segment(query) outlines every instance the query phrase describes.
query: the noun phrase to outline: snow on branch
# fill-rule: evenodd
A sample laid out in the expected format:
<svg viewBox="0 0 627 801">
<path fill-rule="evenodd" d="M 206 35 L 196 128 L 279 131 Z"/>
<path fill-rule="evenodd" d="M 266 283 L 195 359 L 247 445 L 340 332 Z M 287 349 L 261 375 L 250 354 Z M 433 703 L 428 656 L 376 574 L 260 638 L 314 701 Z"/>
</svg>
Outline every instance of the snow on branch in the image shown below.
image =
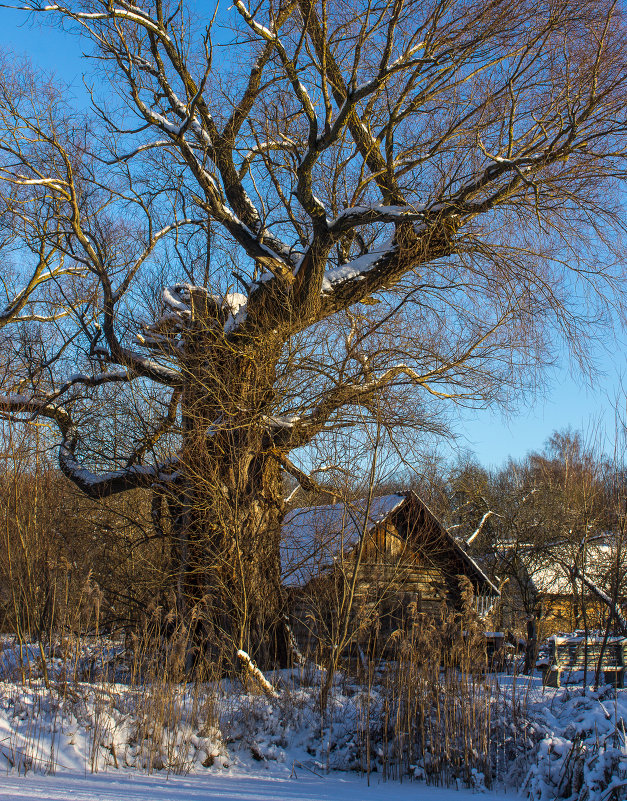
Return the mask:
<svg viewBox="0 0 627 801">
<path fill-rule="evenodd" d="M 190 286 L 186 284 L 177 284 L 170 287 L 164 287 L 162 294 L 162 298 L 165 305 L 173 311 L 185 314 L 191 314 L 191 309 Z"/>
<path fill-rule="evenodd" d="M 248 654 L 241 649 L 237 651 L 237 656 L 247 674 L 263 691 L 267 696 L 274 698 L 278 698 L 278 692 L 266 678 Z"/>
<path fill-rule="evenodd" d="M 179 477 L 179 473 L 175 469 L 178 465 L 178 459 L 174 458 L 164 463 L 150 466 L 136 465 L 114 471 L 97 474 L 85 468 L 76 460 L 75 455 L 76 438 L 68 435 L 59 446 L 59 463 L 62 471 L 83 493 L 93 498 L 102 498 L 123 492 L 127 490 L 142 487 L 149 487 L 155 483 L 161 484 L 176 481 Z"/>
<path fill-rule="evenodd" d="M 226 312 L 228 316 L 223 326 L 226 332 L 233 330 L 245 319 L 248 301 L 248 297 L 239 292 L 211 293 L 206 288 L 185 283 L 179 283 L 164 289 L 162 294 L 164 305 L 171 310 L 165 314 L 152 326 L 148 330 L 157 330 L 160 324 L 183 317 L 189 319 L 192 312 L 192 294 L 201 295 L 218 311 Z M 151 344 L 148 340 L 143 339 L 142 344 L 146 343 Z"/>
<path fill-rule="evenodd" d="M 402 206 L 389 206 L 377 204 L 369 204 L 346 208 L 333 220 L 328 223 L 329 231 L 333 234 L 341 233 L 355 226 L 380 222 L 395 222 L 423 220 L 427 212 L 433 210 L 426 206 L 419 207 L 406 205 Z"/>
<path fill-rule="evenodd" d="M 29 179 L 25 176 L 18 174 L 16 178 L 12 178 L 5 175 L 4 180 L 16 186 L 48 186 L 59 191 L 64 191 L 68 185 L 67 183 L 58 179 L 48 178 L 43 178 Z"/>
<path fill-rule="evenodd" d="M 138 6 L 132 5 L 133 11 L 118 6 L 110 5 L 108 10 L 104 12 L 76 12 L 60 4 L 50 4 L 52 5 L 30 6 L 23 6 L 18 8 L 29 11 L 55 12 L 56 11 L 64 13 L 77 20 L 86 22 L 97 21 L 113 18 L 124 19 L 128 21 L 136 23 L 158 35 L 162 39 L 171 43 L 170 37 L 166 35 L 163 29 L 153 20 L 148 15 L 142 14 Z"/>
<path fill-rule="evenodd" d="M 181 375 L 178 371 L 164 366 L 153 360 L 135 352 L 125 348 L 120 348 L 118 353 L 120 362 L 128 367 L 133 372 L 162 384 L 169 386 L 178 386 L 182 381 Z M 106 358 L 111 358 L 107 354 Z"/>
<path fill-rule="evenodd" d="M 246 296 L 238 292 L 231 292 L 223 295 L 215 294 L 211 294 L 210 296 L 220 307 L 228 309 L 231 315 L 235 316 L 247 305 L 248 299 Z"/>
<path fill-rule="evenodd" d="M 324 472 L 328 469 L 333 469 L 332 466 L 315 470 L 309 475 L 299 468 L 289 459 L 287 455 L 273 451 L 272 455 L 279 463 L 285 472 L 297 480 L 299 487 L 301 487 L 306 491 L 324 493 L 336 498 L 341 499 L 341 495 L 326 487 L 323 487 L 311 477 L 317 473 Z M 285 501 L 286 503 L 295 493 L 293 490 Z"/>
<path fill-rule="evenodd" d="M 493 511 L 489 510 L 483 516 L 477 528 L 474 532 L 466 541 L 466 545 L 470 545 L 481 532 L 485 523 L 486 523 L 489 518 L 495 514 Z"/>
<path fill-rule="evenodd" d="M 253 148 L 248 151 L 244 157 L 238 172 L 238 176 L 240 180 L 244 179 L 249 169 L 252 162 L 257 155 L 261 155 L 270 151 L 277 150 L 289 150 L 297 152 L 297 145 L 287 136 L 279 132 L 280 140 L 274 140 L 261 142 Z"/>
<path fill-rule="evenodd" d="M 166 147 L 171 145 L 171 140 L 157 140 L 155 141 L 141 145 L 126 153 L 118 155 L 114 159 L 108 160 L 104 160 L 103 163 L 107 166 L 112 166 L 131 159 L 137 155 L 147 150 L 162 147 Z"/>
<path fill-rule="evenodd" d="M 64 435 L 71 428 L 71 420 L 69 412 L 62 406 L 52 403 L 48 396 L 37 398 L 15 393 L 10 393 L 4 396 L 0 395 L 0 412 L 10 415 L 30 415 L 35 418 L 39 416 L 54 420 Z"/>
<path fill-rule="evenodd" d="M 72 311 L 63 311 L 48 315 L 32 314 L 28 314 L 11 317 L 7 322 L 37 322 L 44 323 L 57 321 L 72 314 Z M 0 322 L 2 319 L 2 315 L 0 315 Z"/>
<path fill-rule="evenodd" d="M 278 41 L 276 33 L 255 20 L 255 19 L 249 10 L 241 0 L 235 0 L 234 5 L 251 29 L 258 35 L 267 41 L 274 42 Z"/>
<path fill-rule="evenodd" d="M 339 499 L 341 496 L 336 494 L 331 490 L 322 486 L 313 480 L 313 476 L 320 473 L 324 473 L 330 471 L 336 471 L 348 474 L 348 471 L 338 465 L 332 464 L 323 466 L 315 469 L 308 475 L 295 466 L 290 460 L 289 465 L 283 460 L 282 465 L 283 469 L 298 480 L 298 482 L 294 489 L 283 499 L 285 504 L 289 504 L 299 490 L 306 489 L 305 484 L 311 489 L 331 495 Z"/>
<path fill-rule="evenodd" d="M 322 293 L 331 292 L 335 286 L 351 279 L 359 279 L 381 263 L 388 260 L 393 255 L 398 252 L 398 246 L 392 237 L 366 253 L 345 264 L 331 269 L 325 272 L 322 283 Z"/>
<path fill-rule="evenodd" d="M 265 414 L 262 418 L 263 423 L 271 429 L 292 428 L 301 421 L 301 417 L 298 415 L 283 415 L 265 416 Z"/>
<path fill-rule="evenodd" d="M 150 466 L 133 465 L 123 469 L 97 474 L 85 468 L 77 461 L 75 453 L 78 442 L 78 436 L 69 411 L 63 406 L 54 404 L 47 398 L 34 398 L 19 394 L 0 395 L 0 411 L 10 415 L 29 415 L 33 417 L 44 417 L 55 421 L 62 435 L 62 441 L 59 447 L 59 464 L 62 472 L 86 494 L 93 498 L 101 498 L 139 487 L 148 487 L 157 482 L 162 483 L 177 481 L 180 476 L 177 470 L 179 462 L 177 458 L 173 458 L 164 463 Z M 78 375 L 66 383 L 68 387 L 90 377 Z M 121 371 L 114 374 L 123 380 Z M 108 379 L 112 378 L 112 374 L 107 374 Z"/>
</svg>

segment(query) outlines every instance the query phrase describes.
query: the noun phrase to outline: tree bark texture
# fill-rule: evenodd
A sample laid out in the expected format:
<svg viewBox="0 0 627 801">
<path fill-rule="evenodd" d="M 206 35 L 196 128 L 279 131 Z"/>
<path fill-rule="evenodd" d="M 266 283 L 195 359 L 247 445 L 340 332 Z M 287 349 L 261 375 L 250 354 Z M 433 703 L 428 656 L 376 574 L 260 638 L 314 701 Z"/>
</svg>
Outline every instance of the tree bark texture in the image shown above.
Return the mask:
<svg viewBox="0 0 627 801">
<path fill-rule="evenodd" d="M 178 613 L 196 621 L 195 630 L 202 633 L 203 646 L 233 655 L 240 649 L 249 653 L 264 666 L 283 656 L 281 628 L 283 599 L 280 571 L 280 542 L 283 506 L 280 464 L 273 454 L 265 413 L 274 398 L 273 388 L 280 343 L 267 336 L 263 342 L 244 342 L 239 349 L 226 341 L 210 298 L 197 294 L 192 302 L 192 317 L 181 358 L 183 378 L 182 412 L 183 442 L 181 457 L 182 482 L 176 489 L 178 513 L 174 522 Z"/>
</svg>

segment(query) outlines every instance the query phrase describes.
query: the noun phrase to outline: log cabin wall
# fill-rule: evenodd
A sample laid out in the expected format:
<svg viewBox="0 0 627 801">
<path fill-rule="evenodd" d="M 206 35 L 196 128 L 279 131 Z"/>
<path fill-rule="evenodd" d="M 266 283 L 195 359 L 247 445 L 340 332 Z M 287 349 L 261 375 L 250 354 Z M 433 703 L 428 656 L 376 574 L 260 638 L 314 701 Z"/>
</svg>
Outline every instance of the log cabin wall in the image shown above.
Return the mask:
<svg viewBox="0 0 627 801">
<path fill-rule="evenodd" d="M 581 598 L 576 596 L 541 594 L 538 598 L 537 613 L 539 617 L 538 626 L 539 637 L 543 638 L 584 628 L 587 621 L 588 630 L 603 630 L 607 622 L 607 607 L 600 602 L 586 597 L 585 602 L 585 615 L 582 606 Z"/>
</svg>

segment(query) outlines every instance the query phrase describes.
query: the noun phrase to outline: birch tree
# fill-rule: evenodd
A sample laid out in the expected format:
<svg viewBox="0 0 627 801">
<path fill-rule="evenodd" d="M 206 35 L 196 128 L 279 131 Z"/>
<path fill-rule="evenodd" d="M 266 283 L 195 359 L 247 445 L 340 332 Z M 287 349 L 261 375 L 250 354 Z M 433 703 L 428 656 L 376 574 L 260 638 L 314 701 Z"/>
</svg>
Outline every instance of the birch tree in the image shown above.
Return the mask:
<svg viewBox="0 0 627 801">
<path fill-rule="evenodd" d="M 586 332 L 616 310 L 622 285 L 616 257 L 622 226 L 620 183 L 625 171 L 627 81 L 625 29 L 621 5 L 605 0 L 525 0 L 521 2 L 446 0 L 337 3 L 332 0 L 262 1 L 253 8 L 238 0 L 227 15 L 195 15 L 181 3 L 106 0 L 46 5 L 30 0 L 25 7 L 77 33 L 76 47 L 90 48 L 102 87 L 91 116 L 73 114 L 61 92 L 33 90 L 31 77 L 7 73 L 2 89 L 1 174 L 4 196 L 29 217 L 29 229 L 11 229 L 82 276 L 81 295 L 54 329 L 64 348 L 6 387 L 2 408 L 16 419 L 47 418 L 60 432 L 60 469 L 88 495 L 102 497 L 141 486 L 153 492 L 155 527 L 172 541 L 173 578 L 181 613 L 193 615 L 207 637 L 261 657 L 272 652 L 282 611 L 279 546 L 283 513 L 282 476 L 288 474 L 308 489 L 316 487 L 302 454 L 319 439 L 385 407 L 387 428 L 429 425 L 430 410 L 453 402 L 480 405 L 512 399 L 564 341 L 584 360 Z"/>
</svg>

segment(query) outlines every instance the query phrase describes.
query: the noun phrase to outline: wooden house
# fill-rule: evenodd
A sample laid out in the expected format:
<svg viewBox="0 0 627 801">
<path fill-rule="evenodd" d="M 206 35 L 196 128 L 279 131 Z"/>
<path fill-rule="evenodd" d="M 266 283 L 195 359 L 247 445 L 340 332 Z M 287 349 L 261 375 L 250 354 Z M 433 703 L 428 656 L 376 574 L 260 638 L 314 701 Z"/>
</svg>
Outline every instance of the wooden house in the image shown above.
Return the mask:
<svg viewBox="0 0 627 801">
<path fill-rule="evenodd" d="M 409 492 L 344 503 L 296 509 L 286 516 L 283 533 L 282 556 L 283 579 L 291 597 L 291 626 L 300 649 L 311 651 L 337 642 L 344 617 L 342 611 L 350 608 L 349 627 L 355 634 L 352 640 L 361 647 L 383 647 L 395 630 L 409 625 L 423 615 L 439 618 L 448 610 L 461 610 L 465 586 L 478 613 L 485 616 L 499 596 L 498 589 L 415 493 Z"/>
<path fill-rule="evenodd" d="M 608 613 L 607 606 L 583 587 L 569 569 L 577 549 L 571 543 L 557 543 L 540 549 L 523 545 L 502 548 L 497 568 L 502 576 L 507 577 L 502 587 L 502 600 L 499 613 L 499 623 L 503 628 L 518 632 L 524 632 L 527 619 L 536 618 L 539 638 L 587 627 L 592 630 L 604 628 Z M 603 590 L 610 593 L 617 577 L 622 587 L 624 568 L 617 561 L 616 549 L 608 538 L 595 538 L 586 547 L 583 565 L 586 577 Z M 577 555 L 577 562 L 581 567 L 581 556 Z"/>
</svg>

